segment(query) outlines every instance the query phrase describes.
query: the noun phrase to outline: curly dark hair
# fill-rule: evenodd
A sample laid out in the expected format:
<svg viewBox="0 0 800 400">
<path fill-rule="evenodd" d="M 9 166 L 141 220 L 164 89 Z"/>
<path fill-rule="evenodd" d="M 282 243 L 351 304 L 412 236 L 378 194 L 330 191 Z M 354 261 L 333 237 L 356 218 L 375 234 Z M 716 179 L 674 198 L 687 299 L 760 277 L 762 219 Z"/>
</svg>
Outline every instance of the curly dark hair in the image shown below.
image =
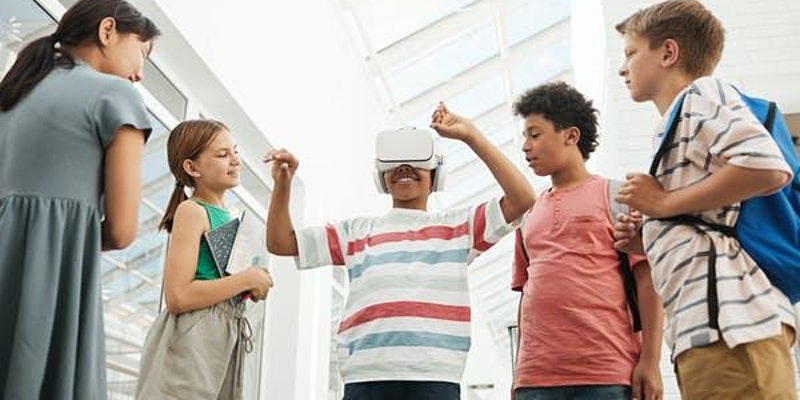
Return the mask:
<svg viewBox="0 0 800 400">
<path fill-rule="evenodd" d="M 591 100 L 587 100 L 582 94 L 571 86 L 563 82 L 554 82 L 540 85 L 524 93 L 514 104 L 514 113 L 526 119 L 531 114 L 538 114 L 552 122 L 555 128 L 559 130 L 575 126 L 580 132 L 578 146 L 584 160 L 588 160 L 590 155 L 598 146 L 597 117 L 598 111 L 593 106 Z"/>
</svg>

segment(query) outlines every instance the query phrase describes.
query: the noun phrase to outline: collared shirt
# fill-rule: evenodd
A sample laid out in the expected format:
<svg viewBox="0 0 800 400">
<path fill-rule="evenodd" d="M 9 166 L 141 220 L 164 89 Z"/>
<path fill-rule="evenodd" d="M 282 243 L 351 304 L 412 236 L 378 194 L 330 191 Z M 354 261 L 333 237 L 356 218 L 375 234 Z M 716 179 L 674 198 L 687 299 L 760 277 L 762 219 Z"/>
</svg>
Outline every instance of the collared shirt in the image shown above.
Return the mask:
<svg viewBox="0 0 800 400">
<path fill-rule="evenodd" d="M 721 338 L 731 347 L 781 334 L 781 322 L 794 327 L 794 312 L 788 298 L 770 283 L 767 277 L 736 240 L 716 232 L 698 233 L 693 227 L 668 221 L 646 220 L 643 231 L 644 246 L 652 268 L 655 287 L 662 298 L 667 319 L 665 339 L 672 350 L 673 359 L 690 348 L 707 345 Z M 660 144 L 668 118 L 681 95 L 686 93 L 673 145 L 660 164 L 656 177 L 667 191 L 677 190 L 700 182 L 728 164 L 751 169 L 764 169 L 791 172 L 773 139 L 750 111 L 734 87 L 717 79 L 706 77 L 694 81 L 674 101 L 657 131 L 654 139 L 654 150 Z M 708 257 L 711 239 L 716 247 L 716 267 L 719 313 L 719 330 L 710 328 L 707 301 Z M 695 214 L 709 222 L 734 226 L 739 215 L 740 203 Z"/>
<path fill-rule="evenodd" d="M 592 176 L 580 185 L 562 190 L 548 190 L 543 193 L 526 216 L 518 231 L 513 270 L 512 289 L 523 292 L 520 317 L 520 341 L 514 380 L 514 388 L 584 385 L 630 385 L 631 376 L 640 354 L 640 335 L 633 331 L 617 252 L 613 247 L 613 225 L 610 213 L 608 179 Z M 635 267 L 643 265 L 644 257 L 632 255 L 631 264 Z"/>
</svg>

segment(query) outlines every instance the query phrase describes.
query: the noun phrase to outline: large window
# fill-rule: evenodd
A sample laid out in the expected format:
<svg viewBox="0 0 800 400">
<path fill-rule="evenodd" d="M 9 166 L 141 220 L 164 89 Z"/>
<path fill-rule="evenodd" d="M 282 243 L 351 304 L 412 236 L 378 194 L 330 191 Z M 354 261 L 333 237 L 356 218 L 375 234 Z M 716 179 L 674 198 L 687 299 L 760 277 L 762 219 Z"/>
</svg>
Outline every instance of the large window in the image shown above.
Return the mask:
<svg viewBox="0 0 800 400">
<path fill-rule="evenodd" d="M 16 58 L 16 54 L 22 47 L 33 39 L 50 34 L 55 30 L 56 25 L 53 19 L 40 7 L 30 0 L 8 0 L 0 2 L 0 70 L 4 73 L 13 63 Z"/>
</svg>

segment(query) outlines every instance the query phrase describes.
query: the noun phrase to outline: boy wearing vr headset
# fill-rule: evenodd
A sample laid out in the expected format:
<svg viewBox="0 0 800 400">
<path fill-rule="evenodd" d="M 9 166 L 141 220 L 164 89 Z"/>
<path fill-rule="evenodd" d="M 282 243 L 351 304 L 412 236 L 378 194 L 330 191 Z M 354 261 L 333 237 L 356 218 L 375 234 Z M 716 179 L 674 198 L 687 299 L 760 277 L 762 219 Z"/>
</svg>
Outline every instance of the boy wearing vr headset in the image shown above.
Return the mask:
<svg viewBox="0 0 800 400">
<path fill-rule="evenodd" d="M 350 290 L 344 315 L 339 328 L 337 352 L 347 400 L 460 399 L 460 382 L 470 344 L 470 308 L 466 266 L 513 229 L 521 216 L 534 202 L 534 193 L 526 179 L 508 159 L 484 137 L 469 120 L 452 113 L 441 103 L 433 113 L 431 126 L 441 137 L 459 140 L 467 144 L 486 165 L 504 191 L 504 196 L 470 208 L 427 212 L 427 200 L 432 191 L 442 189 L 445 174 L 442 157 L 434 153 L 433 138 L 429 132 L 406 129 L 379 133 L 376 149 L 376 183 L 380 191 L 391 194 L 393 207 L 383 216 L 353 218 L 323 227 L 312 227 L 294 230 L 289 213 L 289 202 L 291 181 L 299 161 L 287 150 L 274 150 L 267 155 L 266 161 L 273 161 L 272 174 L 275 184 L 267 222 L 267 243 L 269 251 L 277 255 L 296 256 L 297 268 L 304 269 L 334 264 L 347 268 Z"/>
</svg>

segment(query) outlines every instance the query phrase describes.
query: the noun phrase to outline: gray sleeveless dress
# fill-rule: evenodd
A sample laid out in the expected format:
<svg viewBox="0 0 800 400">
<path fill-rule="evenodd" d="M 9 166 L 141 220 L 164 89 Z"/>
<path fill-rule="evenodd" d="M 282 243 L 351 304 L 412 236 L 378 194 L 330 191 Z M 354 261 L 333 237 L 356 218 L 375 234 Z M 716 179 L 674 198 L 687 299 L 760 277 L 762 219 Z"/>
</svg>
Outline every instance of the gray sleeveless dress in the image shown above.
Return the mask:
<svg viewBox="0 0 800 400">
<path fill-rule="evenodd" d="M 120 126 L 134 126 L 149 135 L 151 126 L 142 98 L 131 83 L 121 78 L 99 73 L 90 67 L 80 64 L 72 69 L 56 68 L 10 111 L 0 114 L 0 398 L 8 400 L 55 399 L 106 399 L 105 347 L 100 272 L 101 232 L 104 152 Z"/>
</svg>

